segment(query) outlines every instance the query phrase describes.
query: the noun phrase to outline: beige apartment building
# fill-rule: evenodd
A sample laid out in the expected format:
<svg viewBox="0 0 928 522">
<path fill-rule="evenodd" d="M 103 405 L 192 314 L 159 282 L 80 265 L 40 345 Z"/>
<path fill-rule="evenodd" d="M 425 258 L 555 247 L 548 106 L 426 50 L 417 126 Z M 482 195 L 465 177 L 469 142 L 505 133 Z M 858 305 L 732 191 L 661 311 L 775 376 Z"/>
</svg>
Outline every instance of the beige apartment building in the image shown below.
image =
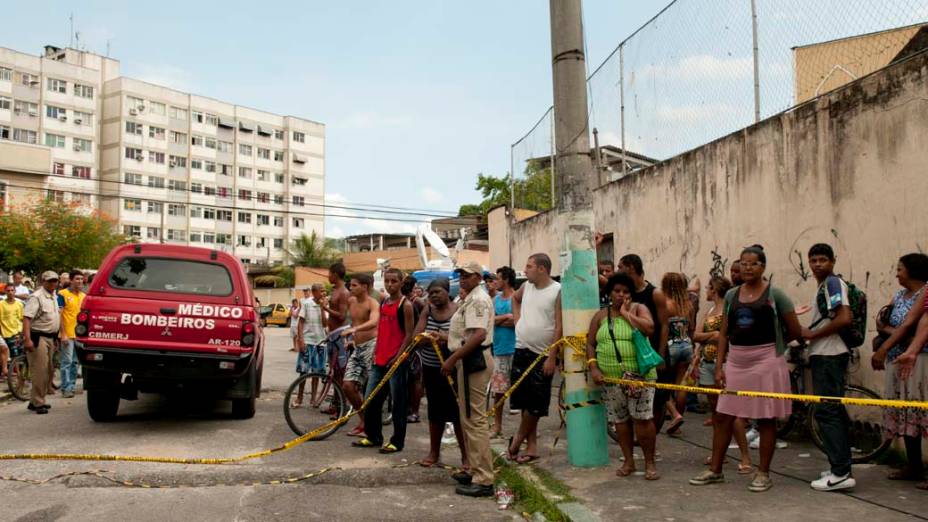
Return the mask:
<svg viewBox="0 0 928 522">
<path fill-rule="evenodd" d="M 281 116 L 120 76 L 118 61 L 79 50 L 47 47 L 42 57 L 0 48 L 0 194 L 4 207 L 32 197 L 47 197 L 97 208 L 114 218 L 122 232 L 146 242 L 167 242 L 222 249 L 236 254 L 246 263 L 276 263 L 285 260 L 285 246 L 305 232 L 323 235 L 325 125 L 293 116 Z"/>
</svg>

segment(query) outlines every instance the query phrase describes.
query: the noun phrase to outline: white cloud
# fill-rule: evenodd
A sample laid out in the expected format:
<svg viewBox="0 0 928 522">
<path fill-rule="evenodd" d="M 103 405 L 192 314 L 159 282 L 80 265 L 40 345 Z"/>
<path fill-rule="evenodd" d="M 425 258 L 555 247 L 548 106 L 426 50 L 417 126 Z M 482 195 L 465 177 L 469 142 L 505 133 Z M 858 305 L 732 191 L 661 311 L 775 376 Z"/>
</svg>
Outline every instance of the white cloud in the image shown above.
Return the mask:
<svg viewBox="0 0 928 522">
<path fill-rule="evenodd" d="M 441 202 L 444 198 L 443 194 L 435 189 L 431 187 L 425 187 L 419 190 L 421 199 L 426 203 L 431 204 L 435 204 Z"/>
<path fill-rule="evenodd" d="M 343 237 L 353 235 L 372 233 L 414 233 L 419 223 L 407 221 L 395 221 L 390 218 L 403 219 L 415 219 L 415 216 L 409 216 L 398 214 L 386 214 L 338 208 L 326 208 L 326 237 Z M 325 199 L 327 205 L 345 206 L 349 207 L 354 206 L 350 200 L 340 193 L 328 193 Z M 334 217 L 330 214 L 335 214 L 342 217 Z M 365 219 L 364 216 L 377 216 Z M 378 217 L 385 217 L 388 219 L 378 219 Z"/>
<path fill-rule="evenodd" d="M 658 120 L 665 123 L 680 124 L 687 124 L 695 128 L 699 128 L 700 123 L 724 121 L 737 115 L 739 111 L 736 107 L 726 103 L 705 103 L 703 104 L 668 105 L 662 105 L 657 108 L 656 113 Z"/>
<path fill-rule="evenodd" d="M 168 64 L 135 63 L 127 70 L 126 76 L 154 84 L 188 92 L 199 92 L 198 85 L 192 79 L 194 75 L 182 68 Z"/>
<path fill-rule="evenodd" d="M 652 65 L 647 65 L 636 71 L 632 68 L 630 83 L 634 84 L 636 80 L 644 81 L 657 80 L 706 81 L 731 80 L 735 79 L 750 78 L 753 73 L 753 64 L 751 56 L 738 58 L 732 57 L 720 57 L 712 55 L 703 54 L 684 57 L 676 63 Z"/>
</svg>

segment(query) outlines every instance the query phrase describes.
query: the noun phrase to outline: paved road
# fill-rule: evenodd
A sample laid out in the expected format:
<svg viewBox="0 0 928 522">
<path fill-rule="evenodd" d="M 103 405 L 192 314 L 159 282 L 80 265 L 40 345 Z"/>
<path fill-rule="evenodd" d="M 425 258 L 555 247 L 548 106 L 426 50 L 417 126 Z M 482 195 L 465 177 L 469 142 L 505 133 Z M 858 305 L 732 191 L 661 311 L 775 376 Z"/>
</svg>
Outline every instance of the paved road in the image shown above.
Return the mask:
<svg viewBox="0 0 928 522">
<path fill-rule="evenodd" d="M 101 470 L 114 479 L 148 483 L 198 486 L 155 490 L 123 487 L 95 476 L 68 476 L 40 486 L 0 480 L 0 495 L 4 499 L 0 520 L 201 520 L 332 519 L 418 520 L 511 519 L 511 513 L 497 511 L 494 502 L 460 497 L 453 493 L 454 483 L 445 471 L 405 465 L 425 455 L 427 444 L 425 424 L 411 425 L 407 450 L 397 455 L 383 456 L 369 450 L 351 449 L 345 428 L 326 440 L 307 443 L 284 453 L 238 465 L 204 466 L 108 462 L 17 461 L 0 463 L 0 475 L 42 480 L 62 473 Z M 0 401 L 0 452 L 102 453 L 183 457 L 231 457 L 274 446 L 294 437 L 282 417 L 283 392 L 295 376 L 287 329 L 270 327 L 266 331 L 269 341 L 262 395 L 255 418 L 245 421 L 230 419 L 230 403 L 141 395 L 139 401 L 121 403 L 119 421 L 97 425 L 87 417 L 83 394 L 71 399 L 51 398 L 52 411 L 43 417 L 27 411 L 24 402 Z M 220 486 L 216 483 L 243 483 L 299 476 L 326 467 L 337 467 L 341 469 L 294 485 Z M 447 457 L 455 457 L 454 448 Z"/>
</svg>

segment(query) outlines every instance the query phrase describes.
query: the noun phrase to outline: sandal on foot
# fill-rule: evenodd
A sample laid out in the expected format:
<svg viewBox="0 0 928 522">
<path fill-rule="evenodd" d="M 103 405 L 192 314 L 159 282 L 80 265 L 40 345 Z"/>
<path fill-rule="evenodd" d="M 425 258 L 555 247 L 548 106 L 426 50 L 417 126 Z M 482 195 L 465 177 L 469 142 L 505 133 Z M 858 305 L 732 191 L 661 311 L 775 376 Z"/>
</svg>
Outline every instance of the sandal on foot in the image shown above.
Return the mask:
<svg viewBox="0 0 928 522">
<path fill-rule="evenodd" d="M 651 481 L 660 479 L 660 475 L 657 470 L 649 470 L 645 472 L 645 477 L 644 475 L 645 480 L 647 480 Z"/>
<path fill-rule="evenodd" d="M 773 484 L 768 474 L 757 472 L 748 487 L 749 491 L 754 492 L 764 492 L 772 488 Z"/>
<path fill-rule="evenodd" d="M 722 483 L 725 481 L 723 473 L 715 473 L 709 469 L 688 480 L 690 485 L 698 486 L 702 486 L 711 484 Z"/>
<path fill-rule="evenodd" d="M 626 477 L 632 475 L 635 471 L 634 467 L 633 469 L 628 470 L 624 468 L 620 467 L 615 472 L 616 476 L 621 477 Z"/>
<path fill-rule="evenodd" d="M 365 437 L 351 443 L 352 447 L 357 447 L 368 448 L 377 447 L 378 445 Z"/>
<path fill-rule="evenodd" d="M 923 478 L 909 468 L 904 468 L 899 470 L 894 471 L 888 474 L 887 477 L 889 480 L 900 481 L 917 481 Z"/>
<path fill-rule="evenodd" d="M 519 464 L 527 464 L 539 459 L 540 457 L 537 455 L 523 454 L 525 455 L 520 455 L 516 457 L 515 462 Z"/>
<path fill-rule="evenodd" d="M 395 453 L 401 451 L 400 448 L 396 447 L 393 443 L 386 443 L 380 448 L 379 453 L 384 454 L 390 454 Z"/>
<path fill-rule="evenodd" d="M 518 447 L 514 453 L 512 450 L 512 448 L 514 437 L 510 437 L 508 440 L 508 443 L 506 451 L 506 459 L 509 461 L 516 461 L 519 453 Z"/>
<path fill-rule="evenodd" d="M 755 470 L 753 465 L 749 464 L 748 465 L 740 464 L 740 462 L 737 469 L 737 473 L 741 475 L 746 475 L 751 473 Z"/>
<path fill-rule="evenodd" d="M 673 435 L 677 433 L 685 421 L 685 419 L 681 416 L 674 420 L 668 427 L 665 433 L 668 435 Z"/>
<path fill-rule="evenodd" d="M 364 437 L 365 433 L 364 429 L 362 427 L 358 426 L 353 429 L 347 433 L 346 432 L 346 436 L 355 437 Z"/>
<path fill-rule="evenodd" d="M 437 460 L 433 461 L 427 458 L 417 462 L 418 465 L 425 468 L 430 468 L 439 464 Z"/>
</svg>

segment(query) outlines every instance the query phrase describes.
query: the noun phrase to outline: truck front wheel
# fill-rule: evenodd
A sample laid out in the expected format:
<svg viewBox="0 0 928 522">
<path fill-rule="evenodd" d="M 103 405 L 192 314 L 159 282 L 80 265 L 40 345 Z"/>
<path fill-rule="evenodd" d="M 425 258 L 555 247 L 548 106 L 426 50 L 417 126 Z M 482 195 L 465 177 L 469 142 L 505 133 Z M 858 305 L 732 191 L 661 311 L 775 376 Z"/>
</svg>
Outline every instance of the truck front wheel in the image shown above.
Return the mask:
<svg viewBox="0 0 928 522">
<path fill-rule="evenodd" d="M 116 417 L 120 400 L 118 375 L 106 372 L 84 368 L 84 380 L 87 391 L 87 407 L 90 417 L 96 422 L 106 422 L 111 421 Z"/>
</svg>

